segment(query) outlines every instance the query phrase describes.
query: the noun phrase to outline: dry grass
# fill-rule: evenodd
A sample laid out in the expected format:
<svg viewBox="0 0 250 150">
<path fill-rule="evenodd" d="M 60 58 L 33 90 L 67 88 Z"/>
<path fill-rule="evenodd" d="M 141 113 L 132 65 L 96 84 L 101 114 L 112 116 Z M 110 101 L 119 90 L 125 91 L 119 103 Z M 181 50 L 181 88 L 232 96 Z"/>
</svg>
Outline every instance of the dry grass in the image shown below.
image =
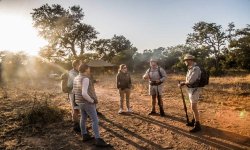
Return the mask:
<svg viewBox="0 0 250 150">
<path fill-rule="evenodd" d="M 77 149 L 82 148 L 82 143 L 78 136 L 73 134 L 71 128 L 70 106 L 67 101 L 67 95 L 60 92 L 59 81 L 49 81 L 35 82 L 27 84 L 22 82 L 9 85 L 0 91 L 0 149 L 57 149 L 59 144 L 64 149 Z M 99 93 L 98 95 L 100 100 L 99 109 L 105 116 L 101 121 L 101 135 L 115 146 L 116 149 L 122 149 L 127 147 L 129 141 L 131 149 L 146 147 L 148 148 L 153 147 L 153 149 L 165 144 L 165 147 L 172 147 L 184 149 L 192 145 L 187 144 L 194 143 L 193 147 L 199 147 L 200 143 L 197 144 L 190 136 L 185 136 L 186 134 L 178 134 L 178 130 L 172 130 L 184 128 L 182 120 L 183 114 L 180 92 L 180 90 L 177 86 L 179 80 L 184 80 L 186 76 L 182 75 L 168 74 L 167 80 L 164 84 L 164 101 L 167 113 L 172 120 L 168 118 L 148 118 L 144 115 L 150 110 L 150 99 L 148 95 L 148 85 L 147 81 L 142 80 L 142 74 L 132 74 L 133 89 L 131 97 L 133 110 L 141 115 L 129 117 L 117 115 L 118 105 L 118 96 L 116 90 L 115 75 L 102 75 L 97 77 L 98 81 L 96 85 Z M 249 121 L 248 117 L 250 106 L 249 86 L 250 82 L 250 75 L 235 77 L 230 76 L 221 78 L 210 77 L 210 84 L 204 88 L 201 101 L 201 107 L 202 117 L 206 114 L 212 114 L 207 118 L 202 118 L 207 126 L 210 126 L 209 131 L 214 127 L 214 132 L 222 132 L 216 127 L 230 130 L 236 136 L 245 139 L 242 135 L 249 135 L 250 133 L 246 131 L 248 125 L 243 123 Z M 173 142 L 177 136 L 180 141 L 186 141 L 182 144 Z M 49 121 L 40 120 L 41 116 L 50 117 Z M 160 133 L 154 136 L 146 131 L 151 130 L 150 131 Z M 170 141 L 170 146 L 162 141 Z M 23 118 L 27 118 L 35 117 L 29 121 Z M 130 136 L 127 140 L 122 135 Z M 232 120 L 227 120 L 233 117 L 232 116 L 236 117 Z M 145 122 L 151 119 L 152 122 Z M 159 124 L 164 125 L 159 128 Z M 129 121 L 128 125 L 124 123 Z M 219 137 L 224 137 L 224 134 Z M 36 142 L 31 139 L 36 139 Z M 155 137 L 159 137 L 161 140 Z M 124 139 L 126 142 L 120 139 Z M 209 144 L 204 141 L 205 144 Z"/>
</svg>

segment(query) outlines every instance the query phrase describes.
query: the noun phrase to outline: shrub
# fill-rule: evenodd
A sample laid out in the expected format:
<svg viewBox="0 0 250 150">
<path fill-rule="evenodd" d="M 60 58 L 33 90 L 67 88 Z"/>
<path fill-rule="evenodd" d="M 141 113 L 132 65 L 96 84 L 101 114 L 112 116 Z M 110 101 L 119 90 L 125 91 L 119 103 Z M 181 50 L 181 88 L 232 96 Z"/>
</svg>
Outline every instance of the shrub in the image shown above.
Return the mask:
<svg viewBox="0 0 250 150">
<path fill-rule="evenodd" d="M 30 109 L 29 109 L 22 114 L 21 115 L 20 117 L 22 118 L 24 124 L 42 124 L 42 125 L 50 123 L 57 122 L 63 120 L 63 116 L 65 112 L 62 110 L 54 106 L 53 107 L 48 105 L 46 101 L 45 104 L 38 103 L 33 105 L 34 106 Z"/>
</svg>

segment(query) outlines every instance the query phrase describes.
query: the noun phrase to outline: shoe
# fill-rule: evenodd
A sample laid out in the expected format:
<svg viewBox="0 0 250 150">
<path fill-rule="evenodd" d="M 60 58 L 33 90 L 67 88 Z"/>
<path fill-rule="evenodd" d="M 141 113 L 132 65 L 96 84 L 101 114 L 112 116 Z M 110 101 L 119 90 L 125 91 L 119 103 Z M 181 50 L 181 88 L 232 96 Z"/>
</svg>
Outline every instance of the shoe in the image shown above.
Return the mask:
<svg viewBox="0 0 250 150">
<path fill-rule="evenodd" d="M 118 114 L 121 114 L 123 110 L 121 109 L 119 109 Z"/>
<path fill-rule="evenodd" d="M 164 117 L 165 116 L 166 116 L 164 112 L 163 108 L 160 108 L 160 116 Z"/>
<path fill-rule="evenodd" d="M 94 137 L 92 137 L 88 134 L 83 134 L 82 138 L 83 142 L 84 142 L 94 139 Z"/>
<path fill-rule="evenodd" d="M 78 123 L 74 123 L 73 130 L 74 131 L 77 133 L 81 133 L 80 124 Z"/>
<path fill-rule="evenodd" d="M 103 116 L 103 114 L 101 112 L 97 111 L 97 115 L 99 116 Z"/>
<path fill-rule="evenodd" d="M 201 126 L 199 122 L 196 122 L 193 129 L 192 129 L 188 132 L 195 133 L 201 131 Z"/>
<path fill-rule="evenodd" d="M 160 116 L 162 117 L 166 116 L 164 112 L 160 112 Z"/>
<path fill-rule="evenodd" d="M 157 113 L 155 111 L 151 111 L 148 115 L 153 115 Z"/>
<path fill-rule="evenodd" d="M 132 113 L 133 111 L 130 109 L 127 110 L 128 113 Z"/>
<path fill-rule="evenodd" d="M 195 119 L 192 119 L 192 121 L 187 123 L 186 122 L 186 126 L 194 127 L 195 123 Z"/>
<path fill-rule="evenodd" d="M 98 137 L 95 141 L 95 145 L 98 147 L 107 147 L 112 146 L 110 144 L 106 143 L 103 139 L 99 138 Z"/>
</svg>

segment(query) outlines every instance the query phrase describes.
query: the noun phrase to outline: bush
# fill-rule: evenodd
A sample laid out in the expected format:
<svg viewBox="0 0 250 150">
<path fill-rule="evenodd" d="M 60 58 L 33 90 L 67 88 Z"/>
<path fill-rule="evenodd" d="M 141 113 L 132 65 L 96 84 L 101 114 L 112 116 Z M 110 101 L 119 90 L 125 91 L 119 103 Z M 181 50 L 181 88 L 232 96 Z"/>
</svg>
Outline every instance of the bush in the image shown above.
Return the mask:
<svg viewBox="0 0 250 150">
<path fill-rule="evenodd" d="M 42 125 L 50 123 L 57 122 L 63 120 L 64 111 L 56 107 L 49 106 L 46 102 L 45 104 L 37 104 L 30 109 L 25 112 L 20 116 L 23 120 L 24 124 L 42 124 Z"/>
</svg>

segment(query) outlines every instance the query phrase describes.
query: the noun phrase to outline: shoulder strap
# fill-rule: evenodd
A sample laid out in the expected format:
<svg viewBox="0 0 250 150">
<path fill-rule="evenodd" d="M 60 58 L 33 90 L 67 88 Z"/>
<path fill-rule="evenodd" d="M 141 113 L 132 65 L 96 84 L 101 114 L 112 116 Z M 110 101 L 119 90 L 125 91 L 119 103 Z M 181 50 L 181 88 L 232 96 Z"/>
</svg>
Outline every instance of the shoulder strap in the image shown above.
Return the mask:
<svg viewBox="0 0 250 150">
<path fill-rule="evenodd" d="M 158 66 L 158 72 L 161 79 L 163 77 L 161 72 L 160 69 L 162 67 Z"/>
</svg>

